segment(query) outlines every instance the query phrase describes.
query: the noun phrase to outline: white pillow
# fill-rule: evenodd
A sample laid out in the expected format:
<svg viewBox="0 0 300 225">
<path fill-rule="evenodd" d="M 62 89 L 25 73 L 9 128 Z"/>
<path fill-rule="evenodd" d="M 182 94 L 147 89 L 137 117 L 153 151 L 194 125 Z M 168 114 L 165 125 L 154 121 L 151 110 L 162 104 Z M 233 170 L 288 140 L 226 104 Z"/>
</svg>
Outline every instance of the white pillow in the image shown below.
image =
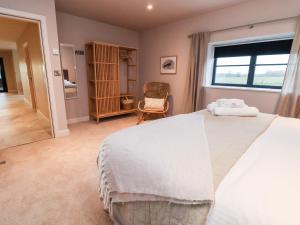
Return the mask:
<svg viewBox="0 0 300 225">
<path fill-rule="evenodd" d="M 165 99 L 151 98 L 149 98 L 145 97 L 145 104 L 144 108 L 146 109 L 159 110 L 163 111 L 164 109 L 164 107 Z"/>
</svg>

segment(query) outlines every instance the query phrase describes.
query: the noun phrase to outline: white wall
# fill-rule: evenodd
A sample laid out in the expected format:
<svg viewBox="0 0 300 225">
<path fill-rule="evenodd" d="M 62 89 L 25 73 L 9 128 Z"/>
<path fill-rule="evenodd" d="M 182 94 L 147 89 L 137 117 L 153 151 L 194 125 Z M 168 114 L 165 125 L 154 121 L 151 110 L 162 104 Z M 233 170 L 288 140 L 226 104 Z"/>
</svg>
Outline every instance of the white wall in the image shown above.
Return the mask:
<svg viewBox="0 0 300 225">
<path fill-rule="evenodd" d="M 13 61 L 15 73 L 17 88 L 18 94 L 23 94 L 23 90 L 21 78 L 19 63 L 19 59 L 17 50 L 15 49 L 13 49 L 12 52 Z"/>
<path fill-rule="evenodd" d="M 141 84 L 152 81 L 158 81 L 167 82 L 171 84 L 172 113 L 176 114 L 183 112 L 182 104 L 184 100 L 183 96 L 188 67 L 188 61 L 190 42 L 188 35 L 195 32 L 206 31 L 211 31 L 243 25 L 259 22 L 295 16 L 300 14 L 300 7 L 299 0 L 253 0 L 237 5 L 184 20 L 144 31 L 141 36 L 140 44 L 141 52 L 140 62 Z M 221 89 L 212 89 L 206 89 L 206 103 L 220 97 L 243 97 L 247 103 L 258 107 L 264 112 L 273 112 L 278 98 L 278 93 L 262 92 L 245 91 Z M 250 37 L 261 36 L 275 35 L 294 31 L 295 22 L 292 20 L 288 21 L 274 23 L 257 26 L 250 30 L 246 28 L 217 33 L 213 33 L 211 39 L 212 42 Z M 178 55 L 178 70 L 177 75 L 161 75 L 160 72 L 159 58 L 166 55 Z"/>
<path fill-rule="evenodd" d="M 55 9 L 55 0 L 28 0 L 24 1 L 16 0 L 0 0 L 0 7 L 31 13 L 41 15 L 46 17 L 46 22 L 48 37 L 48 43 L 51 51 L 59 48 L 58 43 L 57 29 Z M 53 80 L 55 104 L 50 107 L 55 107 L 57 114 L 55 119 L 56 123 L 56 134 L 61 135 L 68 133 L 67 126 L 65 107 L 64 100 L 63 86 L 61 80 L 61 76 L 54 76 L 53 73 L 54 70 L 61 70 L 60 61 L 59 56 L 55 55 L 51 55 L 52 73 L 48 74 L 48 76 L 52 76 Z"/>
<path fill-rule="evenodd" d="M 138 32 L 107 24 L 98 22 L 80 17 L 70 15 L 65 13 L 57 12 L 57 18 L 59 42 L 62 43 L 73 44 L 76 50 L 85 50 L 85 44 L 92 41 L 98 41 L 125 45 L 137 48 L 139 47 L 139 36 Z M 87 117 L 89 113 L 88 104 L 87 76 L 86 71 L 86 61 L 85 56 L 80 55 L 76 55 L 77 76 L 79 91 L 78 89 L 79 99 L 66 99 L 67 118 L 73 121 L 79 118 Z"/>
</svg>

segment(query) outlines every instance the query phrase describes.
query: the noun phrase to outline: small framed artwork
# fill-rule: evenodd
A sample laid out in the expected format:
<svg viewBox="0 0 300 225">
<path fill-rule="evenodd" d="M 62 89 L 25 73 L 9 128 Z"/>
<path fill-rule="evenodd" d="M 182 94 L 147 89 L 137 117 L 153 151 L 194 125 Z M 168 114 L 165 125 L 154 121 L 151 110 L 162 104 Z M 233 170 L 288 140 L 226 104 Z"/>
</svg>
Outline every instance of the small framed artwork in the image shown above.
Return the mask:
<svg viewBox="0 0 300 225">
<path fill-rule="evenodd" d="M 177 72 L 177 56 L 165 56 L 160 58 L 160 73 L 163 74 L 176 74 Z"/>
</svg>

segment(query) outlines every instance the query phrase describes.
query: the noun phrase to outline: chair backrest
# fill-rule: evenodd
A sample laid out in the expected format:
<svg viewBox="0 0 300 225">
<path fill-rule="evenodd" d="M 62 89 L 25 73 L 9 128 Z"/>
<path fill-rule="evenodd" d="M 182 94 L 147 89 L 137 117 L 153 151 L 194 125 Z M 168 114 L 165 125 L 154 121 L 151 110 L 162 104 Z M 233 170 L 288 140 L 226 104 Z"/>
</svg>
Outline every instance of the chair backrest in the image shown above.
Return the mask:
<svg viewBox="0 0 300 225">
<path fill-rule="evenodd" d="M 156 82 L 151 82 L 144 85 L 144 95 L 145 97 L 154 98 L 162 98 L 167 99 L 167 98 L 169 94 L 170 89 L 170 85 L 168 83 Z"/>
</svg>

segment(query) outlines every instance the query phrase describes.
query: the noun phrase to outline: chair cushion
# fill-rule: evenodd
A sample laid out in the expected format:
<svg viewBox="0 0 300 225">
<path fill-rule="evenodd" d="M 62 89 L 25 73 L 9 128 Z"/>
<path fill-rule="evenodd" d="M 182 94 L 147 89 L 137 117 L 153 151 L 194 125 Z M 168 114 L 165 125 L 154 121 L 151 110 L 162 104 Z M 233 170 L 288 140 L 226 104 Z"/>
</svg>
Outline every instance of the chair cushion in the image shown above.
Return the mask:
<svg viewBox="0 0 300 225">
<path fill-rule="evenodd" d="M 145 97 L 145 102 L 144 109 L 149 110 L 154 110 L 158 111 L 156 110 L 163 111 L 164 109 L 165 99 L 161 98 L 149 98 Z"/>
</svg>

